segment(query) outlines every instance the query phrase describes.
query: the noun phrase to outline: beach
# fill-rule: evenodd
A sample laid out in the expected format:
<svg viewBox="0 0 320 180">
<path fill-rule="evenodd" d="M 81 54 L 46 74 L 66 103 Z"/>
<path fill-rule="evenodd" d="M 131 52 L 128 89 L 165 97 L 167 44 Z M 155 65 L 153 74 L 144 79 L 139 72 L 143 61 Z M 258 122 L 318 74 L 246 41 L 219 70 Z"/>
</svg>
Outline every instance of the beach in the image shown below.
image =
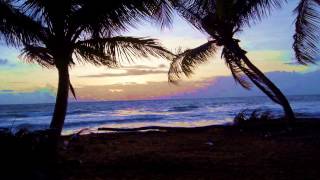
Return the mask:
<svg viewBox="0 0 320 180">
<path fill-rule="evenodd" d="M 199 128 L 175 128 L 166 130 L 141 132 L 133 132 L 111 133 L 90 134 L 79 136 L 64 136 L 59 152 L 61 160 L 59 166 L 61 178 L 69 180 L 94 179 L 258 179 L 318 179 L 320 175 L 319 161 L 320 135 L 320 119 L 300 119 L 296 123 L 288 125 L 279 121 L 273 121 L 263 125 L 254 123 L 241 126 L 223 126 L 219 125 Z"/>
</svg>

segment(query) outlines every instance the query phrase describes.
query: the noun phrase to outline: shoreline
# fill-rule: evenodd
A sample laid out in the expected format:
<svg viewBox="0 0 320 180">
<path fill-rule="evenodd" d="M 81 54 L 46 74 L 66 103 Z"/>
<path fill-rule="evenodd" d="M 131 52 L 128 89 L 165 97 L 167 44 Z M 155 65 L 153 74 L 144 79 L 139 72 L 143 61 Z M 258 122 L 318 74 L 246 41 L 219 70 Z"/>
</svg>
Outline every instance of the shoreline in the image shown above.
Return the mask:
<svg viewBox="0 0 320 180">
<path fill-rule="evenodd" d="M 204 130 L 212 128 L 221 128 L 228 127 L 237 126 L 235 122 L 224 122 L 226 123 L 197 126 L 141 126 L 129 128 L 117 128 L 105 126 L 100 126 L 93 128 L 85 128 L 74 130 L 70 130 L 69 134 L 68 132 L 63 133 L 63 136 L 71 136 L 75 134 L 80 135 L 96 134 L 100 134 L 125 133 L 137 132 L 152 131 L 165 131 L 163 132 L 170 131 L 197 131 Z M 320 117 L 314 117 L 312 118 L 297 118 L 295 123 L 315 123 L 319 122 L 320 124 Z M 277 123 L 282 124 L 281 119 L 282 118 L 278 118 L 276 119 L 275 119 L 264 121 L 261 123 L 267 123 L 268 125 L 268 121 L 271 121 L 273 123 Z"/>
</svg>

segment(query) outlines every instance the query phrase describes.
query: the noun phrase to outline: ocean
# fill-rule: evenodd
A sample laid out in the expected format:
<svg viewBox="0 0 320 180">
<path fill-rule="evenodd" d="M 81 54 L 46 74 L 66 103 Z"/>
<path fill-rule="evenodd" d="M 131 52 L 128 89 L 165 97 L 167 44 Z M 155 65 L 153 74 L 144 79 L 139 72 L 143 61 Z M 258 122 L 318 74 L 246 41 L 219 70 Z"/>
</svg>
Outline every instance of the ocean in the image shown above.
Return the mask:
<svg viewBox="0 0 320 180">
<path fill-rule="evenodd" d="M 232 123 L 236 114 L 244 110 L 248 112 L 255 110 L 270 111 L 276 117 L 282 116 L 283 112 L 280 106 L 272 102 L 267 97 L 241 97 L 237 98 L 222 98 L 190 99 L 158 100 L 132 101 L 116 101 L 94 102 L 70 102 L 65 124 L 64 133 L 76 132 L 84 128 L 89 128 L 93 131 L 99 127 L 124 128 L 128 128 L 148 126 L 163 126 L 186 127 L 192 127 Z M 0 105 L 0 127 L 15 130 L 26 128 L 33 130 L 43 129 L 48 128 L 52 115 L 54 104 L 22 104 L 18 105 Z M 289 96 L 289 100 L 298 118 L 299 117 L 320 117 L 320 95 L 312 96 Z"/>
</svg>

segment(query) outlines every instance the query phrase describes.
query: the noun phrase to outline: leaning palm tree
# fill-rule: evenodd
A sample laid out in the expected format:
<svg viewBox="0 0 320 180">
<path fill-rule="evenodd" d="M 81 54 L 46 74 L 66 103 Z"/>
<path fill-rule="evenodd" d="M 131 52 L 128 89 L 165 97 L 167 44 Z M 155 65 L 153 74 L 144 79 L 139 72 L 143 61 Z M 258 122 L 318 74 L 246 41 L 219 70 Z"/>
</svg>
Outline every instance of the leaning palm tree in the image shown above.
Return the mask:
<svg viewBox="0 0 320 180">
<path fill-rule="evenodd" d="M 224 59 L 226 64 L 229 68 L 235 80 L 246 89 L 250 89 L 252 84 L 247 81 L 248 79 L 262 91 L 272 100 L 282 106 L 284 110 L 286 119 L 292 121 L 296 118 L 291 107 L 287 99 L 275 84 L 274 84 L 250 61 L 246 54 L 247 52 L 241 48 L 239 44 L 240 40 L 236 39 L 235 35 L 241 31 L 244 26 L 249 25 L 259 20 L 264 16 L 269 14 L 270 10 L 281 6 L 281 0 L 201 0 L 178 0 L 173 2 L 174 7 L 180 14 L 184 18 L 201 31 L 204 32 L 210 36 L 210 40 L 206 43 L 196 48 L 187 50 L 183 52 L 176 58 L 172 61 L 169 73 L 169 82 L 175 82 L 183 75 L 190 76 L 193 72 L 194 68 L 198 65 L 209 60 L 212 55 L 221 47 L 222 51 L 221 57 Z"/>
<path fill-rule="evenodd" d="M 164 0 L 118 0 L 111 3 L 106 1 L 70 0 L 59 1 L 45 0 L 0 0 L 0 35 L 8 44 L 15 45 L 22 48 L 22 52 L 21 57 L 31 63 L 37 63 L 46 68 L 56 68 L 58 72 L 58 88 L 55 106 L 50 128 L 56 130 L 58 136 L 60 135 L 64 124 L 67 109 L 69 89 L 75 97 L 74 90 L 70 82 L 69 69 L 77 62 L 91 63 L 97 66 L 118 67 L 123 60 L 133 60 L 133 57 L 145 57 L 152 56 L 165 58 L 169 58 L 173 55 L 164 48 L 154 39 L 119 36 L 120 32 L 125 30 L 143 18 L 147 18 L 154 19 L 164 25 L 170 21 L 170 17 L 171 10 L 169 4 Z"/>
</svg>

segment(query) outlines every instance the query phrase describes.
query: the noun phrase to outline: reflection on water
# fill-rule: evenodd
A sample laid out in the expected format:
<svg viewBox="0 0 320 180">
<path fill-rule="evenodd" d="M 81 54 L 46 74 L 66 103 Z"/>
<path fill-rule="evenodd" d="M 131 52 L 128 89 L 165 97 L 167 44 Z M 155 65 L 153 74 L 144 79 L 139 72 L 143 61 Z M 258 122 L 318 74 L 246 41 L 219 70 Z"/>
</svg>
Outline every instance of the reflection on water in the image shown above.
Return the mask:
<svg viewBox="0 0 320 180">
<path fill-rule="evenodd" d="M 111 124 L 99 126 L 99 127 L 103 127 L 122 128 L 135 128 L 153 126 L 174 127 L 199 127 L 211 125 L 215 125 L 227 123 L 232 122 L 232 119 L 227 119 L 229 120 L 206 120 L 188 121 L 182 121 L 164 122 L 147 122 L 141 123 L 137 122 L 135 123 L 117 124 Z"/>
<path fill-rule="evenodd" d="M 142 115 L 165 115 L 182 114 L 186 112 L 177 112 L 171 111 L 173 112 L 163 111 L 161 112 L 157 111 L 159 112 L 153 111 L 148 111 L 144 109 L 133 109 L 129 108 L 129 109 L 118 110 L 113 113 L 112 115 L 115 116 L 125 116 Z"/>
</svg>

